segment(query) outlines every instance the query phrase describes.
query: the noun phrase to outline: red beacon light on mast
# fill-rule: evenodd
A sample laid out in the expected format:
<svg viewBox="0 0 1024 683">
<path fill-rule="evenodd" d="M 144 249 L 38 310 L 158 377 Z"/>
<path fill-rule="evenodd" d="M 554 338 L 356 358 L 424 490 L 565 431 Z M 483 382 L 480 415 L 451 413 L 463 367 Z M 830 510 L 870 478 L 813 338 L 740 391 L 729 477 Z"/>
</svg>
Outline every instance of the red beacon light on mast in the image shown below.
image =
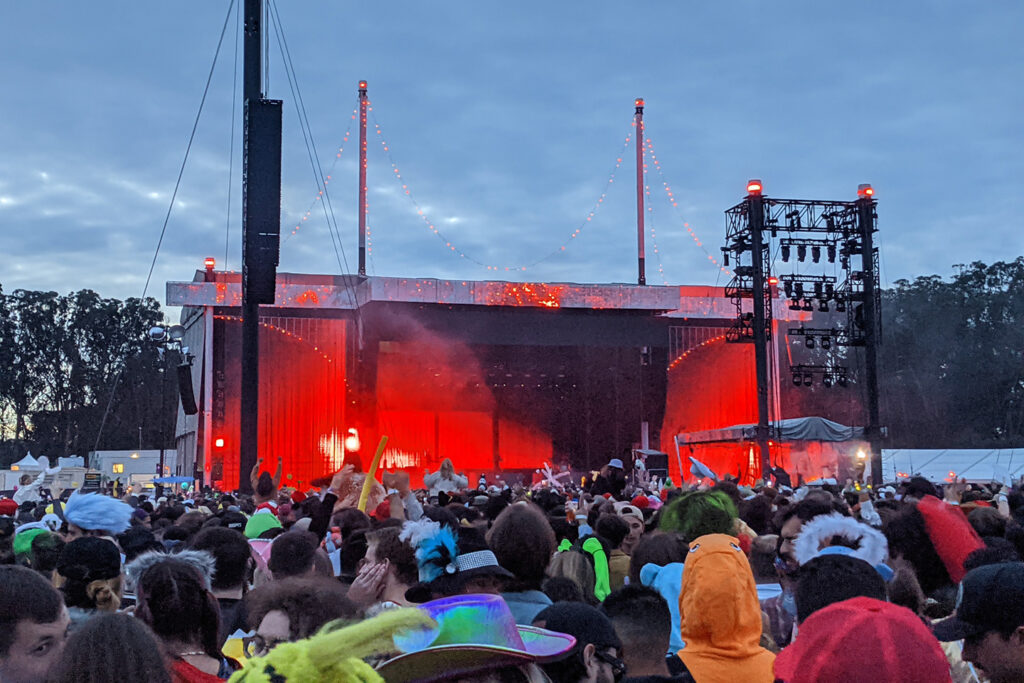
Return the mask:
<svg viewBox="0 0 1024 683">
<path fill-rule="evenodd" d="M 767 281 L 769 285 L 773 286 L 778 285 L 779 281 L 778 277 L 774 276 L 770 276 Z"/>
<path fill-rule="evenodd" d="M 645 105 L 644 99 L 642 98 L 636 98 L 635 101 L 635 106 L 639 108 L 643 108 Z"/>
<path fill-rule="evenodd" d="M 758 179 L 753 179 L 749 181 L 748 180 L 747 189 L 748 196 L 761 196 L 763 188 L 761 181 Z"/>
<path fill-rule="evenodd" d="M 873 197 L 874 193 L 873 187 L 867 183 L 863 183 L 858 186 L 858 190 L 857 192 L 859 197 Z"/>
<path fill-rule="evenodd" d="M 205 257 L 204 262 L 205 270 L 210 271 L 214 270 L 216 263 L 214 257 Z"/>
</svg>

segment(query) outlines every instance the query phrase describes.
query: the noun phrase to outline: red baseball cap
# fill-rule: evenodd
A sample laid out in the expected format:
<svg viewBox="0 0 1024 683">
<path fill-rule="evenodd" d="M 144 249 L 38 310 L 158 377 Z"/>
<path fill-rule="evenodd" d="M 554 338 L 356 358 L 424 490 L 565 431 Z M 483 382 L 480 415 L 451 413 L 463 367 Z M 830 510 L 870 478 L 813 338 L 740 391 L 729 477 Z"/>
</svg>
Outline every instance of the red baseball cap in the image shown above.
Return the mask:
<svg viewBox="0 0 1024 683">
<path fill-rule="evenodd" d="M 19 506 L 13 499 L 7 498 L 0 498 L 0 515 L 13 516 L 17 513 Z"/>
<path fill-rule="evenodd" d="M 778 654 L 774 666 L 775 680 L 782 683 L 816 683 L 849 679 L 850 672 L 857 671 L 857 679 L 879 683 L 934 683 L 951 681 L 949 664 L 937 639 L 919 618 L 906 608 L 870 598 L 858 597 L 830 605 L 814 613 L 803 622 L 793 643 Z"/>
</svg>

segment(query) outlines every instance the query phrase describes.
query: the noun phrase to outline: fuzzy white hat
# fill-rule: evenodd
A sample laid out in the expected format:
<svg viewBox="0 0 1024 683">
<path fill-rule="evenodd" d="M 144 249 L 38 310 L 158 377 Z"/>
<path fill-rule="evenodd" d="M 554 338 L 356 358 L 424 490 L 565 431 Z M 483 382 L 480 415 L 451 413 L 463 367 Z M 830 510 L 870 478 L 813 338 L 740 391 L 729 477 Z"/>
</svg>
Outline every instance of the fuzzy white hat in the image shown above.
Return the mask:
<svg viewBox="0 0 1024 683">
<path fill-rule="evenodd" d="M 866 561 L 873 567 L 885 563 L 889 556 L 887 538 L 879 531 L 850 517 L 843 516 L 838 513 L 816 516 L 804 525 L 794 543 L 794 553 L 799 564 L 803 565 L 833 545 L 833 539 L 840 537 L 844 541 L 843 545 L 851 547 L 850 556 Z"/>
</svg>

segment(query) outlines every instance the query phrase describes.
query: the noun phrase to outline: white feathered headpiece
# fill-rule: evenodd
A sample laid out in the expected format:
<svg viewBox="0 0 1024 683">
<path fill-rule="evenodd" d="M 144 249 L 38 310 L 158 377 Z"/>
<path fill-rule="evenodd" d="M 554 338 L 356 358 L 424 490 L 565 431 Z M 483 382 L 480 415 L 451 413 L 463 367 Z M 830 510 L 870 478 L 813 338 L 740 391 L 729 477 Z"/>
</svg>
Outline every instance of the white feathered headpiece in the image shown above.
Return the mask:
<svg viewBox="0 0 1024 683">
<path fill-rule="evenodd" d="M 837 513 L 815 517 L 804 525 L 794 543 L 795 556 L 801 566 L 820 554 L 824 549 L 834 545 L 850 547 L 852 551 L 844 554 L 866 561 L 874 567 L 885 563 L 889 556 L 887 539 L 881 532 L 850 517 L 843 516 Z M 842 543 L 832 542 L 838 537 Z"/>
</svg>

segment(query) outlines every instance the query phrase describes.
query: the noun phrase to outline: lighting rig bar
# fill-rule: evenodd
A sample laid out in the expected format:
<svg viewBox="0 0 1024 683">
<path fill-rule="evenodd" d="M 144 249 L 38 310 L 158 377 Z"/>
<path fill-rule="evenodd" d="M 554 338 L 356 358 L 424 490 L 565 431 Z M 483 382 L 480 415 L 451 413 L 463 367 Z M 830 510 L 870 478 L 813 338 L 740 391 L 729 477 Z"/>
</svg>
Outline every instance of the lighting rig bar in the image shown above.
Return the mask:
<svg viewBox="0 0 1024 683">
<path fill-rule="evenodd" d="M 812 349 L 818 346 L 825 350 L 829 350 L 834 344 L 837 346 L 850 346 L 846 330 L 839 328 L 822 328 L 792 327 L 787 330 L 787 336 L 803 337 L 807 348 Z"/>
<path fill-rule="evenodd" d="M 813 385 L 815 376 L 820 375 L 823 386 L 830 387 L 837 385 L 844 388 L 848 386 L 849 380 L 848 368 L 841 366 L 835 366 L 802 364 L 791 366 L 793 386 L 801 386 L 808 387 Z"/>
</svg>

